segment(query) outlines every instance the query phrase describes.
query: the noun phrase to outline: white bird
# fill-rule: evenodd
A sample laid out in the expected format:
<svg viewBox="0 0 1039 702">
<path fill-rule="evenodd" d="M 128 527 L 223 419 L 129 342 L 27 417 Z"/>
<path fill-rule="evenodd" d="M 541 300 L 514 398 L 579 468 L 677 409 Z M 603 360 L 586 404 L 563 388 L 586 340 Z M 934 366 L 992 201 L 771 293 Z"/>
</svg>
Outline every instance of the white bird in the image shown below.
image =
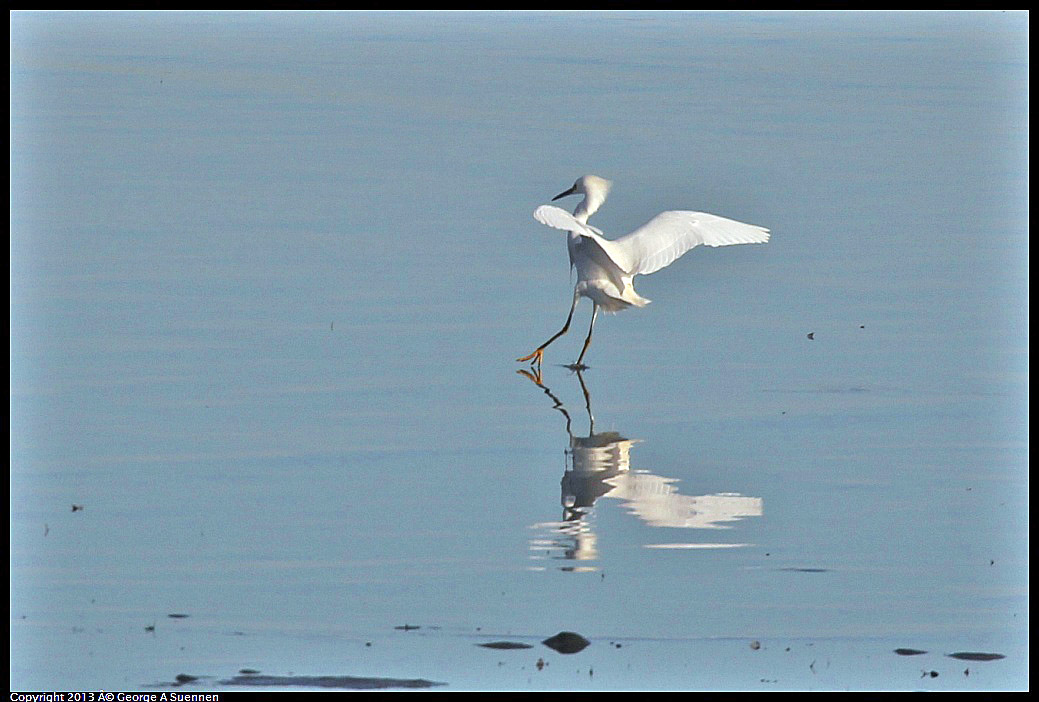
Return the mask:
<svg viewBox="0 0 1039 702">
<path fill-rule="evenodd" d="M 651 301 L 635 293 L 633 282 L 635 275 L 652 273 L 667 266 L 691 249 L 701 244 L 713 247 L 749 243 L 766 243 L 770 236 L 768 229 L 701 212 L 685 211 L 665 211 L 632 232 L 615 240 L 604 239 L 602 231 L 587 224 L 587 219 L 601 207 L 612 185 L 610 181 L 594 175 L 587 175 L 578 179 L 570 189 L 554 197 L 553 201 L 574 194 L 584 194 L 584 198 L 572 214 L 552 205 L 543 205 L 534 210 L 533 217 L 542 224 L 569 232 L 567 241 L 571 267 L 578 271 L 572 306 L 563 328 L 530 354 L 519 359 L 540 366 L 545 348 L 568 330 L 578 301 L 583 295 L 592 301 L 593 309 L 589 331 L 577 362 L 570 365 L 570 369 L 585 369 L 582 361 L 589 346 L 595 321 L 600 309 L 614 313 L 632 306 L 643 307 Z"/>
</svg>

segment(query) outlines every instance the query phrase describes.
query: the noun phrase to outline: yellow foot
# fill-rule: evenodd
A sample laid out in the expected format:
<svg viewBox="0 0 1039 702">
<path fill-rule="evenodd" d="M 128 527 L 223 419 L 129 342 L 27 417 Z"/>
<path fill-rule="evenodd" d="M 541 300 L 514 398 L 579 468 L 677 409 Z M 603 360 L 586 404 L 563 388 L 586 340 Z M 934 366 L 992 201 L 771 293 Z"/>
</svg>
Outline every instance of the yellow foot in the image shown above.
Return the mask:
<svg viewBox="0 0 1039 702">
<path fill-rule="evenodd" d="M 532 364 L 536 364 L 540 365 L 543 357 L 543 349 L 539 348 L 532 353 L 524 357 L 516 359 L 518 362 L 522 362 L 526 361 L 531 360 Z"/>
<path fill-rule="evenodd" d="M 522 375 L 526 377 L 532 381 L 539 386 L 543 387 L 542 380 L 541 369 L 537 368 L 534 374 L 523 369 L 517 370 L 517 373 Z"/>
</svg>

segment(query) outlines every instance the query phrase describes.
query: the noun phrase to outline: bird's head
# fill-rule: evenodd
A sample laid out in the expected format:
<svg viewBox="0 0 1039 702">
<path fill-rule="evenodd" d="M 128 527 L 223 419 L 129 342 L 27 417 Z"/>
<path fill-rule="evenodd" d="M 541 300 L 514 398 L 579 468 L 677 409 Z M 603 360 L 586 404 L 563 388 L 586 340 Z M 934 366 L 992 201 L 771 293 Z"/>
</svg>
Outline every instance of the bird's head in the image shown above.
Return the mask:
<svg viewBox="0 0 1039 702">
<path fill-rule="evenodd" d="M 580 221 L 585 224 L 589 216 L 599 209 L 605 200 L 612 185 L 612 181 L 593 175 L 585 175 L 577 180 L 570 189 L 554 197 L 552 201 L 574 194 L 582 194 L 586 197 L 577 207 L 573 215 Z"/>
<path fill-rule="evenodd" d="M 559 194 L 551 199 L 554 201 L 573 194 L 583 194 L 599 200 L 604 200 L 609 191 L 612 186 L 612 182 L 606 179 L 593 175 L 585 175 L 575 181 L 574 185 L 569 189 Z"/>
</svg>

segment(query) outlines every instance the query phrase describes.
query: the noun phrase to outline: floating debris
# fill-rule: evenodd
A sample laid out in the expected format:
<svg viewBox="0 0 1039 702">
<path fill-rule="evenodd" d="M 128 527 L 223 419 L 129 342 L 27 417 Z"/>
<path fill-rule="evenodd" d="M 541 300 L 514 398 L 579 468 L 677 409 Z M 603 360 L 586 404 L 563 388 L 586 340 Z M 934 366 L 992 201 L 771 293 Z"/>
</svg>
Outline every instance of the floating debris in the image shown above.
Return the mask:
<svg viewBox="0 0 1039 702">
<path fill-rule="evenodd" d="M 81 511 L 85 508 L 84 507 L 83 505 L 72 504 L 71 507 L 72 507 L 71 511 L 74 512 Z"/>
<path fill-rule="evenodd" d="M 807 338 L 810 340 L 814 340 L 814 332 L 807 334 Z"/>
<path fill-rule="evenodd" d="M 539 671 L 544 669 L 543 668 L 547 665 L 543 658 L 539 658 L 536 663 L 536 666 Z"/>
<path fill-rule="evenodd" d="M 239 674 L 246 675 L 258 675 L 261 671 L 255 669 L 247 668 L 243 668 L 239 670 Z"/>
<path fill-rule="evenodd" d="M 197 676 L 182 673 L 177 675 L 176 674 L 174 681 L 170 682 L 158 682 L 151 686 L 155 687 L 179 687 L 185 685 L 199 682 L 202 678 Z"/>
<path fill-rule="evenodd" d="M 922 673 L 921 678 L 928 677 L 935 678 L 939 676 L 938 672 L 934 670 L 929 671 L 923 670 Z"/>
<path fill-rule="evenodd" d="M 829 570 L 824 568 L 802 567 L 785 567 L 778 570 L 789 572 L 814 573 L 818 573 L 829 572 Z"/>
<path fill-rule="evenodd" d="M 250 674 L 237 676 L 228 680 L 222 680 L 219 684 L 259 687 L 280 687 L 291 686 L 336 689 L 367 690 L 401 688 L 418 689 L 445 685 L 448 683 L 417 679 L 405 679 L 347 676 L 278 676 Z"/>
<path fill-rule="evenodd" d="M 589 645 L 590 641 L 577 633 L 564 631 L 542 641 L 543 644 L 562 654 L 571 654 L 579 652 Z"/>
<path fill-rule="evenodd" d="M 177 619 L 182 619 L 187 618 L 190 616 L 188 614 L 178 613 L 169 613 L 171 614 L 167 614 L 168 618 Z"/>
<path fill-rule="evenodd" d="M 420 626 L 414 625 L 405 624 L 400 626 L 395 626 L 394 629 L 398 630 L 407 631 L 416 630 L 421 628 Z"/>
<path fill-rule="evenodd" d="M 895 653 L 902 656 L 912 656 L 926 654 L 927 651 L 910 648 L 898 648 L 894 650 L 894 654 Z"/>
<path fill-rule="evenodd" d="M 479 646 L 492 649 L 504 650 L 525 649 L 533 648 L 531 645 L 519 642 L 501 641 L 497 641 L 495 642 L 483 643 L 475 644 Z"/>
<path fill-rule="evenodd" d="M 979 661 L 989 661 L 1002 659 L 1006 657 L 1005 655 L 997 653 L 973 652 L 957 652 L 946 655 L 950 657 L 962 660 Z"/>
</svg>

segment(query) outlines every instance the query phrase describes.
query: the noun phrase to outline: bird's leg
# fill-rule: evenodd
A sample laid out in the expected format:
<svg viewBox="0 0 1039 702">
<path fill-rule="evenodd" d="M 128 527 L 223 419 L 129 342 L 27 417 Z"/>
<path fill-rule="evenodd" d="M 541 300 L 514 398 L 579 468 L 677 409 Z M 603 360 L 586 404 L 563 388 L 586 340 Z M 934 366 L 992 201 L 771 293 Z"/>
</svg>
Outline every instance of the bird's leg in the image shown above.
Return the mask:
<svg viewBox="0 0 1039 702">
<path fill-rule="evenodd" d="M 576 363 L 573 364 L 569 367 L 575 370 L 583 370 L 587 368 L 582 362 L 583 358 L 589 347 L 592 336 L 593 327 L 599 310 L 599 305 L 596 303 L 593 307 L 593 312 L 589 329 L 588 334 L 585 340 L 582 351 Z"/>
<path fill-rule="evenodd" d="M 543 389 L 547 390 L 543 384 L 542 372 L 540 366 L 536 367 L 532 366 L 531 368 L 532 372 L 522 369 L 515 371 L 519 374 L 522 375 L 530 380 Z"/>
<path fill-rule="evenodd" d="M 536 364 L 540 366 L 543 356 L 544 349 L 560 336 L 564 334 L 568 331 L 579 297 L 575 294 L 572 305 L 565 323 L 562 329 L 535 350 L 529 355 L 516 359 L 520 362 L 531 360 L 532 365 Z"/>
<path fill-rule="evenodd" d="M 574 368 L 577 376 L 585 399 L 586 409 L 589 419 L 589 434 L 594 436 L 594 417 L 592 413 L 591 406 L 590 394 L 583 379 L 582 368 Z"/>
</svg>

